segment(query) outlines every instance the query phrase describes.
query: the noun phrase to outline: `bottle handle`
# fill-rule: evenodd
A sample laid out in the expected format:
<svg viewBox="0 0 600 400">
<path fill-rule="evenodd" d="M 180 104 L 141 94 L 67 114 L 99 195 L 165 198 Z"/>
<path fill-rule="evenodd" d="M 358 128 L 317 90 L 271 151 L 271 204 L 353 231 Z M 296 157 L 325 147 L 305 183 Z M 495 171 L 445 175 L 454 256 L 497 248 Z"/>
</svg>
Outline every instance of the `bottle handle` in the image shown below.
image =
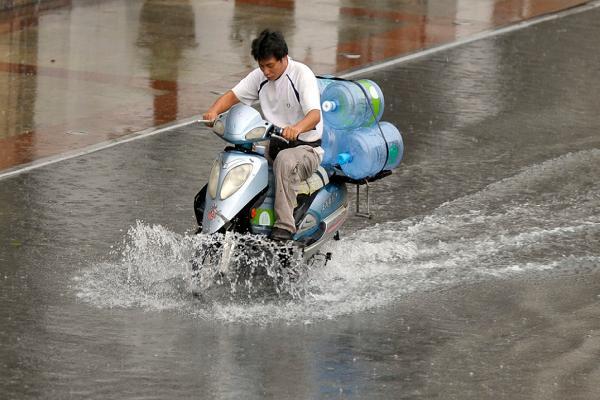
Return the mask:
<svg viewBox="0 0 600 400">
<path fill-rule="evenodd" d="M 345 152 L 343 153 L 339 153 L 337 157 L 337 161 L 340 166 L 352 162 L 353 158 L 353 156 L 349 153 Z"/>
</svg>

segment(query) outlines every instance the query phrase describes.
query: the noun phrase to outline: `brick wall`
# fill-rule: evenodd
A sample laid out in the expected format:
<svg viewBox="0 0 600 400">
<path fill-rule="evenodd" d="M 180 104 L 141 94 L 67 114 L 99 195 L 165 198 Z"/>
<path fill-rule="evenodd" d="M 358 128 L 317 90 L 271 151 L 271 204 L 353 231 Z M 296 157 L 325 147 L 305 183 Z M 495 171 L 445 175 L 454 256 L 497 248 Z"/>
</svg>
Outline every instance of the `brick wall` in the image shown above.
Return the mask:
<svg viewBox="0 0 600 400">
<path fill-rule="evenodd" d="M 39 2 L 38 0 L 0 0 L 0 10 L 9 10 L 20 7 L 35 4 Z"/>
<path fill-rule="evenodd" d="M 33 12 L 47 10 L 60 7 L 68 6 L 71 4 L 71 0 L 0 0 L 0 12 L 8 11 L 10 16 L 14 14 L 10 11 L 13 11 L 19 15 L 24 14 L 29 14 Z"/>
<path fill-rule="evenodd" d="M 63 5 L 66 3 L 70 3 L 70 0 L 66 1 L 48 0 L 0 0 L 0 11 L 6 11 L 22 9 L 30 8 L 34 8 L 47 9 L 56 7 L 56 3 Z"/>
</svg>

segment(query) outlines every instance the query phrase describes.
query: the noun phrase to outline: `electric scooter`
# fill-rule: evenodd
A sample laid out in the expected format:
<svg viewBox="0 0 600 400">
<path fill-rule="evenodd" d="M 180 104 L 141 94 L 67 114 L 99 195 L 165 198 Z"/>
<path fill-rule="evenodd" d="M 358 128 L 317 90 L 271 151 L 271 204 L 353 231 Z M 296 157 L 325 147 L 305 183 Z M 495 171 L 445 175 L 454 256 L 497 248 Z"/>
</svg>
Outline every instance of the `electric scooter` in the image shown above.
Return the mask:
<svg viewBox="0 0 600 400">
<path fill-rule="evenodd" d="M 295 187 L 298 194 L 294 217 L 297 230 L 290 242 L 276 243 L 267 239 L 276 220 L 273 208 L 275 189 L 272 169 L 265 155 L 266 142 L 276 140 L 287 141 L 281 135 L 282 129 L 263 119 L 258 110 L 243 104 L 237 104 L 214 120 L 213 132 L 229 144 L 215 159 L 207 183 L 195 196 L 194 209 L 199 227 L 197 233 L 205 237 L 192 262 L 193 277 L 205 286 L 209 282 L 228 280 L 247 280 L 249 276 L 258 274 L 277 275 L 273 268 L 276 263 L 279 270 L 300 265 L 313 265 L 319 260 L 324 264 L 331 258 L 331 254 L 322 252 L 323 245 L 333 238 L 339 239 L 339 230 L 348 215 L 348 195 L 345 181 L 335 179 L 335 173 L 320 166 L 312 176 Z M 270 259 L 265 254 L 273 255 Z"/>
</svg>

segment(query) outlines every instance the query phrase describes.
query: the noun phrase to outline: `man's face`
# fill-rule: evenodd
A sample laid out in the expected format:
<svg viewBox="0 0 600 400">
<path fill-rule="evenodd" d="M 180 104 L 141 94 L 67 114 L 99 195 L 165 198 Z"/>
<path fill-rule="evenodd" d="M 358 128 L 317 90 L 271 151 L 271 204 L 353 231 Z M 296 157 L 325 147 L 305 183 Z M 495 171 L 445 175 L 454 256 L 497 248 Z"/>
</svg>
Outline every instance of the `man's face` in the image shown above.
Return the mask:
<svg viewBox="0 0 600 400">
<path fill-rule="evenodd" d="M 271 81 L 277 80 L 284 72 L 287 67 L 287 57 L 283 57 L 281 60 L 277 60 L 275 57 L 271 57 L 260 61 L 258 63 L 261 70 L 267 79 Z"/>
</svg>

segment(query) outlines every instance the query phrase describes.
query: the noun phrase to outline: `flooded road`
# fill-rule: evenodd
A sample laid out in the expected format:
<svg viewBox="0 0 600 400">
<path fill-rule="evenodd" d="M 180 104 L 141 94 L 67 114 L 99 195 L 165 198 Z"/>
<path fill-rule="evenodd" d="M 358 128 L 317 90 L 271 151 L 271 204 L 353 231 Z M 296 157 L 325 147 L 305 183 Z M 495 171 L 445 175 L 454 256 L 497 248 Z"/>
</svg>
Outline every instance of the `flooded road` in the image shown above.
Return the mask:
<svg viewBox="0 0 600 400">
<path fill-rule="evenodd" d="M 243 301 L 200 302 L 189 295 L 189 261 L 198 238 L 194 237 L 193 196 L 207 178 L 212 159 L 224 144 L 209 131 L 189 128 L 134 141 L 0 181 L 0 390 L 4 398 L 109 398 L 306 399 L 320 398 L 419 399 L 598 399 L 600 371 L 600 121 L 597 97 L 600 92 L 600 59 L 595 38 L 600 34 L 600 8 L 443 51 L 367 75 L 380 84 L 387 99 L 384 119 L 402 128 L 406 152 L 402 166 L 390 177 L 372 186 L 374 220 L 351 218 L 342 229 L 342 240 L 329 246 L 335 257 L 324 269 L 311 271 L 302 284 L 302 295 L 275 297 L 257 295 Z"/>
</svg>

